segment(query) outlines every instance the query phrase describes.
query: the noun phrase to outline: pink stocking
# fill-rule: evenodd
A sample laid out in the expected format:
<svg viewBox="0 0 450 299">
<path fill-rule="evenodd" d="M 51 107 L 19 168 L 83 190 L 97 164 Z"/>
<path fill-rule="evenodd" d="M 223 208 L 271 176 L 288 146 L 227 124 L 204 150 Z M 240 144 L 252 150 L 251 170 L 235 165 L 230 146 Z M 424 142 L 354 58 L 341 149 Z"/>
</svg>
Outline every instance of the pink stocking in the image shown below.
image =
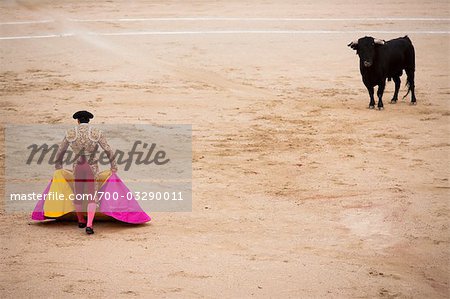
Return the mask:
<svg viewBox="0 0 450 299">
<path fill-rule="evenodd" d="M 94 202 L 89 202 L 87 208 L 88 214 L 87 227 L 91 227 L 92 229 L 96 208 L 96 203 Z"/>
</svg>

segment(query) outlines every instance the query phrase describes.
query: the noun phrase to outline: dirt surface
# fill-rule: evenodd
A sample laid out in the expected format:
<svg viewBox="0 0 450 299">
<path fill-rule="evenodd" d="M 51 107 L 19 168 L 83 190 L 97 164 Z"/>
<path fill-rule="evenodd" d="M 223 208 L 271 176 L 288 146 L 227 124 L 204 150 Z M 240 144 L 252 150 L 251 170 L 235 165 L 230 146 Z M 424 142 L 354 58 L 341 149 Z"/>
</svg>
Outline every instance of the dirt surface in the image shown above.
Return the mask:
<svg viewBox="0 0 450 299">
<path fill-rule="evenodd" d="M 94 297 L 229 298 L 313 298 L 320 297 L 447 298 L 449 294 L 449 92 L 449 1 L 333 1 L 184 1 L 182 5 L 176 1 L 72 1 L 5 1 L 0 4 L 1 118 L 2 139 L 6 124 L 70 124 L 72 113 L 83 108 L 93 112 L 97 123 L 193 124 L 193 213 L 151 213 L 153 223 L 136 227 L 108 221 L 95 223 L 96 234 L 88 237 L 71 222 L 34 224 L 27 213 L 1 213 L 1 297 Z M 409 98 L 389 106 L 394 84 L 389 82 L 385 92 L 385 111 L 368 110 L 369 97 L 359 75 L 358 58 L 346 44 L 366 34 L 387 40 L 408 34 L 415 45 L 417 106 L 410 106 Z M 4 143 L 1 139 L 0 165 L 5 166 Z M 406 94 L 404 75 L 400 95 Z M 2 195 L 5 180 L 2 166 Z"/>
</svg>

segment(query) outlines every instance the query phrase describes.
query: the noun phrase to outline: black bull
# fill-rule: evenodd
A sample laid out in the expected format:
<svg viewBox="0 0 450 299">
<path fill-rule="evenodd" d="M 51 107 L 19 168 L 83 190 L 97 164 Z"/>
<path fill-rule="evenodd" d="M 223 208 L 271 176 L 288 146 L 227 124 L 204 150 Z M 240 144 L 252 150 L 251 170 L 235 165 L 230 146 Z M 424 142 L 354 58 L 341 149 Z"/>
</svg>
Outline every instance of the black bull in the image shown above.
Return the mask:
<svg viewBox="0 0 450 299">
<path fill-rule="evenodd" d="M 411 104 L 415 104 L 416 100 L 414 88 L 415 56 L 414 48 L 411 41 L 408 36 L 394 39 L 387 41 L 376 39 L 367 36 L 350 43 L 348 46 L 357 51 L 360 59 L 360 70 L 363 82 L 368 90 L 370 97 L 370 101 L 369 108 L 375 108 L 374 93 L 374 86 L 378 85 L 378 89 L 377 93 L 378 99 L 378 108 L 383 110 L 383 105 L 382 98 L 386 82 L 386 78 L 390 81 L 392 78 L 395 83 L 395 91 L 391 103 L 396 103 L 398 99 L 398 94 L 401 82 L 400 77 L 405 69 L 407 80 L 408 91 L 404 98 L 411 92 Z"/>
</svg>

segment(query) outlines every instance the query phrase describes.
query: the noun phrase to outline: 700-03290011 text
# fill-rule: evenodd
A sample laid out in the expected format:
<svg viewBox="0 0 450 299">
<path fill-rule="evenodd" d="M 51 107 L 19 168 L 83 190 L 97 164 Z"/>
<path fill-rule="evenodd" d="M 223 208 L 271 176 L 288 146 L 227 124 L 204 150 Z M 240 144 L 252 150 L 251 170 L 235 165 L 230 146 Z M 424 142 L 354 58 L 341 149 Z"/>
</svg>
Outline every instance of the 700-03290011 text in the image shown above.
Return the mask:
<svg viewBox="0 0 450 299">
<path fill-rule="evenodd" d="M 120 198 L 125 198 L 130 200 L 134 197 L 137 201 L 156 200 L 165 200 L 182 201 L 183 197 L 182 192 L 163 192 L 157 191 L 159 192 L 155 192 L 149 191 L 151 192 L 127 192 L 126 195 L 121 195 L 117 192 L 97 192 L 99 200 L 117 200 Z"/>
</svg>

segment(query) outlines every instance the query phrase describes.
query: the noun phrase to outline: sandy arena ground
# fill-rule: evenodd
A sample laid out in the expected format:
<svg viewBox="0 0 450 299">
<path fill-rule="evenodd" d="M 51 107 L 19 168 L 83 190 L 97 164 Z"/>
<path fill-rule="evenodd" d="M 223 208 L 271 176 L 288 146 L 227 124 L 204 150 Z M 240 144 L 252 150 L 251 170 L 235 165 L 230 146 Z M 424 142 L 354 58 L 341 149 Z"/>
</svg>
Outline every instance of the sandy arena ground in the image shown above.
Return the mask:
<svg viewBox="0 0 450 299">
<path fill-rule="evenodd" d="M 96 234 L 88 237 L 71 222 L 38 225 L 30 220 L 29 213 L 15 214 L 1 212 L 1 267 L 0 298 L 52 297 L 57 298 L 99 297 L 144 298 L 314 298 L 321 297 L 448 298 L 449 294 L 449 82 L 449 1 L 315 1 L 161 1 L 72 1 L 2 1 L 0 5 L 1 149 L 0 158 L 3 195 L 5 158 L 4 135 L 5 124 L 70 124 L 72 112 L 82 109 L 93 111 L 97 123 L 193 124 L 193 213 L 152 213 L 153 223 L 136 227 L 108 221 L 96 222 Z M 416 48 L 416 82 L 418 106 L 410 106 L 406 100 L 389 106 L 393 91 L 393 81 L 386 86 L 384 111 L 367 110 L 369 99 L 359 73 L 357 56 L 346 44 L 366 34 L 385 39 L 409 35 Z M 406 94 L 404 75 L 400 95 Z"/>
</svg>

